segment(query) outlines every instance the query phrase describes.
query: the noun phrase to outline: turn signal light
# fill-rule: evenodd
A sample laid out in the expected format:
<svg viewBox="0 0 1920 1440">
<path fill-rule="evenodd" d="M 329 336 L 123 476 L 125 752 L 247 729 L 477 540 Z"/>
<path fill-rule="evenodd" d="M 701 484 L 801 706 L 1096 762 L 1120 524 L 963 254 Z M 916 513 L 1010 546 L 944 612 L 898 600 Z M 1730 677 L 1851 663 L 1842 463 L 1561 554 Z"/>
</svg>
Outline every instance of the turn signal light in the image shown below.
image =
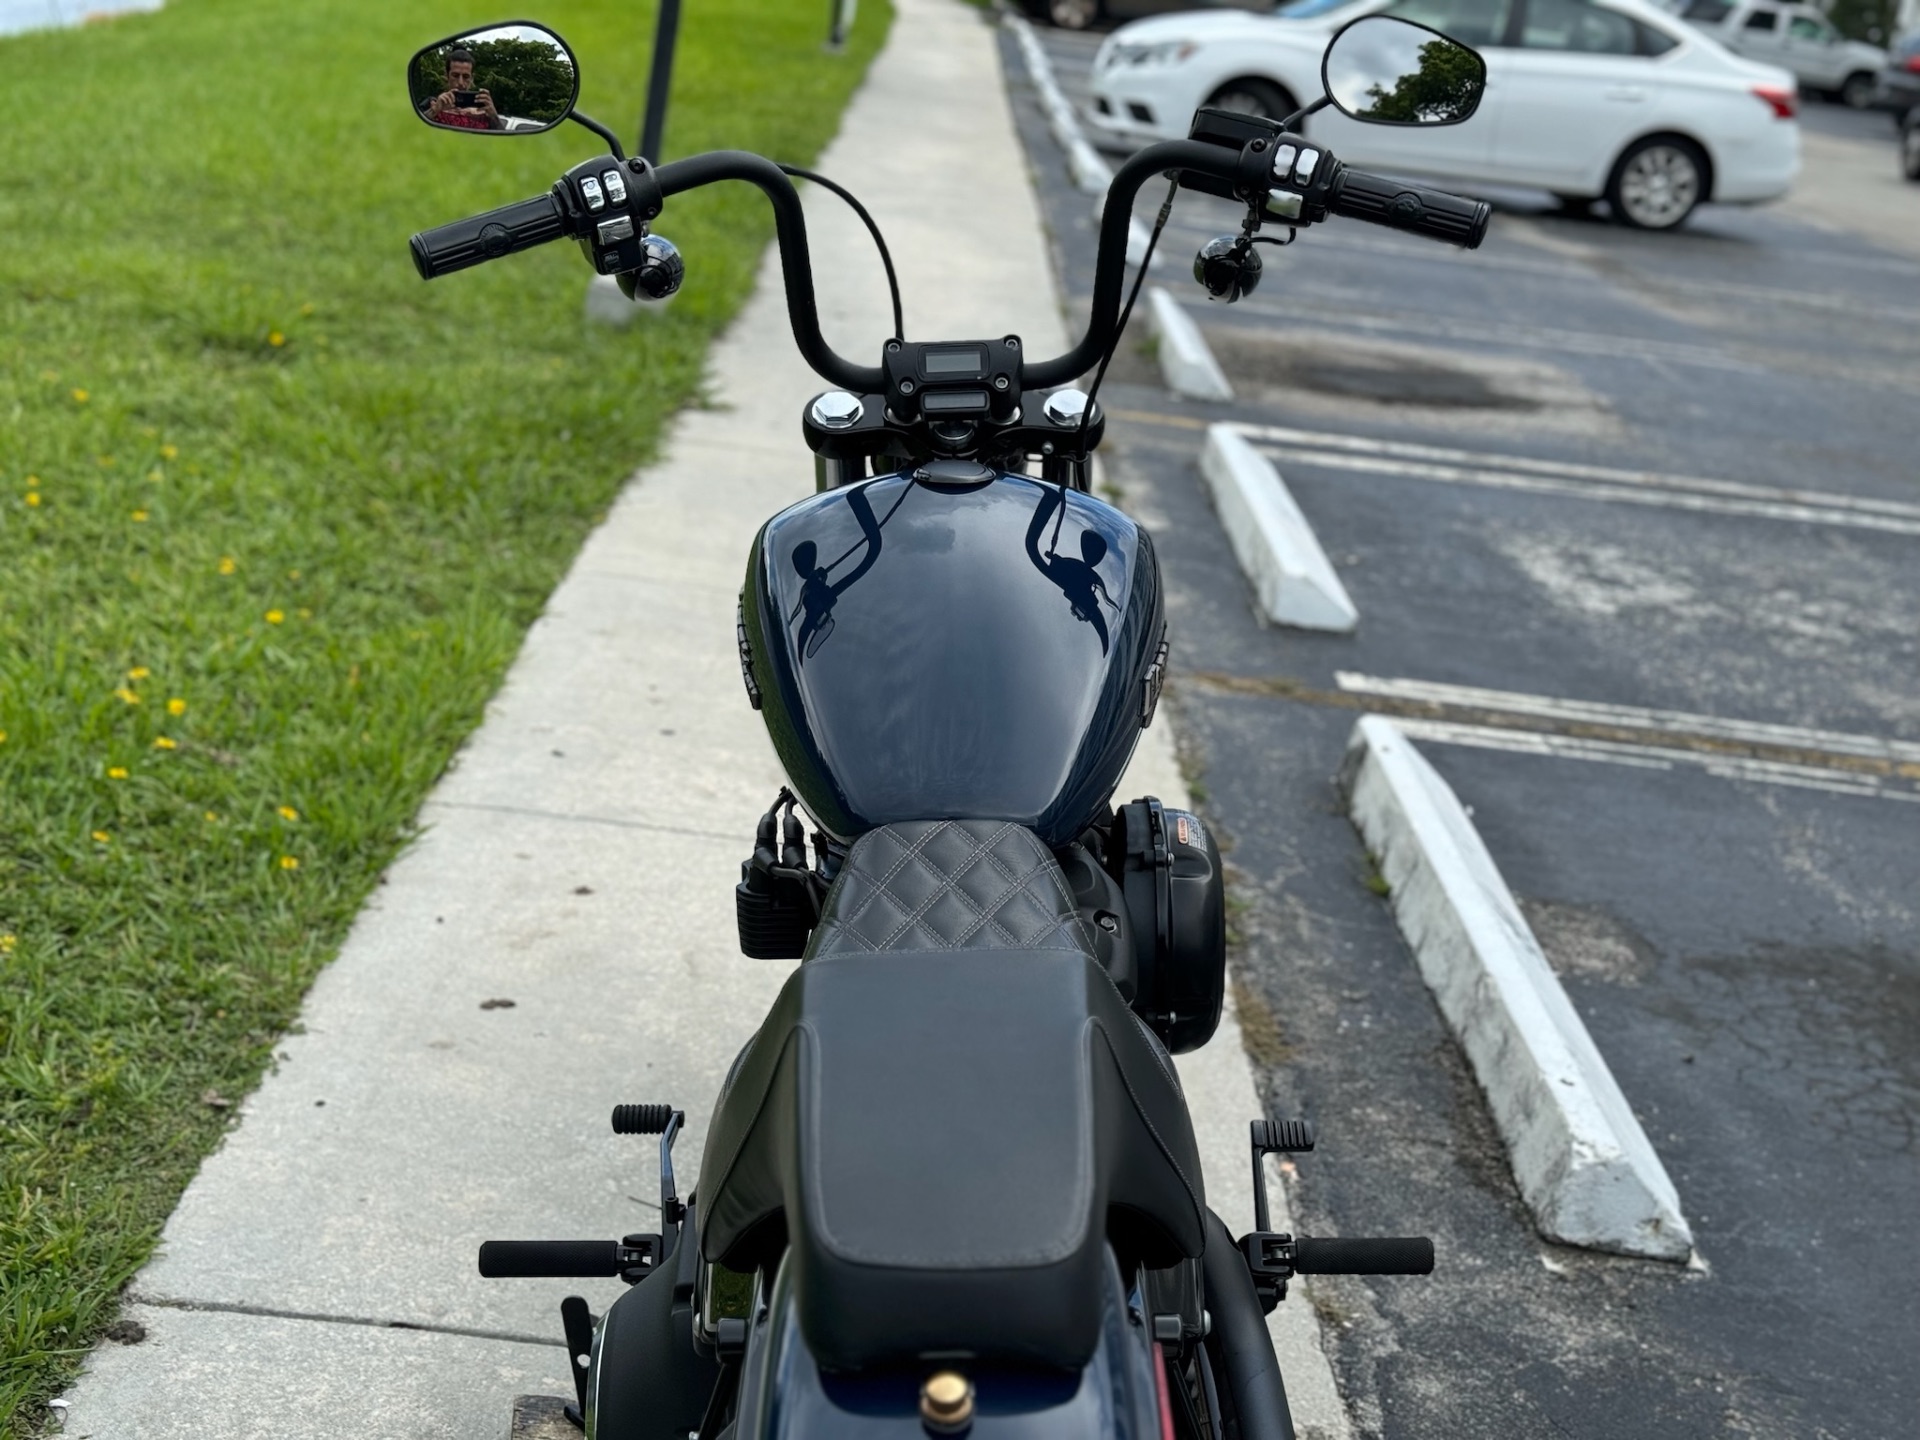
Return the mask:
<svg viewBox="0 0 1920 1440">
<path fill-rule="evenodd" d="M 1920 74 L 1920 52 L 1906 58 L 1901 67 L 1907 72 Z"/>
<path fill-rule="evenodd" d="M 1794 118 L 1797 113 L 1797 93 L 1792 89 L 1775 86 L 1755 86 L 1752 90 L 1753 94 L 1772 109 L 1776 118 L 1787 119 Z"/>
</svg>

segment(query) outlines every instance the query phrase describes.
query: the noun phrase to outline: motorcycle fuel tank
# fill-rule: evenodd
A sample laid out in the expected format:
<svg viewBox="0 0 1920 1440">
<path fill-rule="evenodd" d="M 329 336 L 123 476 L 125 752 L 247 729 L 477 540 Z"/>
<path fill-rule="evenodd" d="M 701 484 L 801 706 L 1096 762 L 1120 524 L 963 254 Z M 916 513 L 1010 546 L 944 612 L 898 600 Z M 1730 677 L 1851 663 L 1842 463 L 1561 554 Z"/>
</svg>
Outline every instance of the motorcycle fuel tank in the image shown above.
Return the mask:
<svg viewBox="0 0 1920 1440">
<path fill-rule="evenodd" d="M 1050 845 L 1064 844 L 1101 812 L 1150 716 L 1161 678 L 1162 603 L 1152 541 L 1126 514 L 1088 495 L 1018 474 L 947 461 L 915 473 L 884 476 L 813 496 L 770 519 L 755 539 L 742 598 L 743 659 L 780 759 L 808 810 L 842 840 L 895 820 L 954 818 L 1005 819 L 1031 826 Z"/>
</svg>

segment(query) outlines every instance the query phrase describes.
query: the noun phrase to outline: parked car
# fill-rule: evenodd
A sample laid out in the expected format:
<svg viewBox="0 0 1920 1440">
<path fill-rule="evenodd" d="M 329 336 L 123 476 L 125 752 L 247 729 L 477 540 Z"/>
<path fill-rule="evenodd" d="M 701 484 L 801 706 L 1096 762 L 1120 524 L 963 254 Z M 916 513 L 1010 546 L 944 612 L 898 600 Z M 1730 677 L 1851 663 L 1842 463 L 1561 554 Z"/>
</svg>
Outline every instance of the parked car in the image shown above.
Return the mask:
<svg viewBox="0 0 1920 1440">
<path fill-rule="evenodd" d="M 1874 101 L 1876 107 L 1892 111 L 1897 124 L 1920 103 L 1920 30 L 1915 30 L 1896 41 L 1877 77 Z"/>
<path fill-rule="evenodd" d="M 1293 0 L 1268 17 L 1218 12 L 1173 15 L 1135 22 L 1114 31 L 1097 52 L 1091 86 L 1091 126 L 1118 143 L 1183 136 L 1195 107 L 1208 104 L 1281 118 L 1322 93 L 1318 59 L 1332 32 L 1359 15 L 1384 12 L 1428 25 L 1479 49 L 1487 62 L 1489 88 L 1477 114 L 1458 126 L 1420 129 L 1362 125 L 1326 110 L 1306 126 L 1346 160 L 1372 170 L 1544 189 L 1578 204 L 1606 196 L 1616 217 L 1633 227 L 1663 230 L 1679 226 L 1702 200 L 1752 204 L 1785 194 L 1799 166 L 1796 85 L 1790 72 L 1743 59 L 1644 0 Z"/>
<path fill-rule="evenodd" d="M 1844 38 L 1822 12 L 1809 5 L 1788 0 L 1690 0 L 1680 12 L 1682 18 L 1748 59 L 1780 65 L 1794 73 L 1804 91 L 1834 96 L 1853 108 L 1866 109 L 1874 103 L 1877 76 L 1889 56 L 1885 48 Z"/>
<path fill-rule="evenodd" d="M 1907 112 L 1900 124 L 1900 135 L 1903 172 L 1908 180 L 1920 182 L 1920 105 Z"/>
<path fill-rule="evenodd" d="M 1212 6 L 1266 12 L 1273 8 L 1274 0 L 1016 0 L 1029 15 L 1066 30 L 1084 30 L 1105 22 L 1119 22 L 1150 15 Z"/>
</svg>

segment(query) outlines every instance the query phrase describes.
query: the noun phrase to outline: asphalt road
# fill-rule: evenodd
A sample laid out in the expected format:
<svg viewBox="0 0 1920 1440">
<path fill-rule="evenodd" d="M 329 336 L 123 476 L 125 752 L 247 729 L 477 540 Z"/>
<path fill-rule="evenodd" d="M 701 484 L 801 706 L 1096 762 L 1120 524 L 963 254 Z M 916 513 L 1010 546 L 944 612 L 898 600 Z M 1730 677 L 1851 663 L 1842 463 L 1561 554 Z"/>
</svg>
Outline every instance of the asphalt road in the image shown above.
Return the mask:
<svg viewBox="0 0 1920 1440">
<path fill-rule="evenodd" d="M 1318 1120 L 1322 1149 L 1300 1161 L 1295 1203 L 1310 1234 L 1433 1234 L 1441 1264 L 1432 1280 L 1316 1283 L 1306 1297 L 1330 1323 L 1336 1367 L 1361 1434 L 1401 1437 L 1886 1437 L 1911 1433 L 1920 1407 L 1920 1270 L 1908 1232 L 1920 1215 L 1920 773 L 1851 759 L 1844 735 L 1920 742 L 1919 260 L 1777 209 L 1705 208 L 1682 234 L 1655 237 L 1556 212 L 1544 196 L 1499 193 L 1492 238 L 1472 255 L 1337 221 L 1273 252 L 1261 291 L 1230 311 L 1209 307 L 1184 272 L 1194 247 L 1237 223 L 1227 206 L 1182 198 L 1154 278 L 1191 304 L 1242 398 L 1222 407 L 1173 401 L 1144 350 L 1129 341 L 1106 381 L 1108 481 L 1155 530 L 1169 585 L 1175 708 L 1192 771 L 1235 866 L 1236 974 L 1270 1113 Z M 1402 943 L 1333 780 L 1356 715 L 1395 702 L 1429 726 L 1423 750 L 1462 798 L 1677 1185 L 1704 1267 L 1691 1269 L 1557 1248 L 1534 1233 L 1477 1087 Z M 1205 423 L 1229 418 L 1279 428 L 1270 451 L 1361 610 L 1355 637 L 1262 629 L 1194 467 Z M 1516 753 L 1512 717 L 1571 700 L 1807 728 L 1791 746 Z M 1068 293 L 1083 306 L 1092 272 L 1092 201 L 1071 188 L 1011 44 L 1002 48 Z M 1807 124 L 1836 144 L 1893 150 L 1885 118 L 1812 105 Z M 1093 40 L 1042 31 L 1065 89 L 1083 88 Z M 1412 464 L 1381 442 L 1410 442 L 1458 453 Z"/>
</svg>

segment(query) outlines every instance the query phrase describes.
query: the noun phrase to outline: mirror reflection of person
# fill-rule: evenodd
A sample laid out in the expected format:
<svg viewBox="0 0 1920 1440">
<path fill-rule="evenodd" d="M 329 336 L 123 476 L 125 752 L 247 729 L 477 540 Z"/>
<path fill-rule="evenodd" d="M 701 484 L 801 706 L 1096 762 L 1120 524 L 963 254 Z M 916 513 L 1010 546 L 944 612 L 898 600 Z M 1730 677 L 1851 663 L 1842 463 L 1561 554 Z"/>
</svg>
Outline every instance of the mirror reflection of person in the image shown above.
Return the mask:
<svg viewBox="0 0 1920 1440">
<path fill-rule="evenodd" d="M 487 130 L 504 130 L 505 124 L 498 114 L 488 89 L 474 89 L 474 60 L 471 52 L 462 47 L 448 51 L 445 62 L 446 90 L 430 99 L 424 111 L 430 123 L 448 127 Z M 471 107 L 459 104 L 460 92 L 473 92 L 474 98 Z"/>
<path fill-rule="evenodd" d="M 832 613 L 840 595 L 868 572 L 879 558 L 882 543 L 881 528 L 886 521 L 876 520 L 863 487 L 848 491 L 847 501 L 863 537 L 830 565 L 820 566 L 815 541 L 803 539 L 792 551 L 791 564 L 803 583 L 800 598 L 788 623 L 804 614 L 794 641 L 803 661 L 815 655 L 834 627 Z M 836 582 L 829 575 L 859 548 L 865 551 L 855 567 Z M 912 487 L 908 486 L 886 518 L 890 519 Z"/>
<path fill-rule="evenodd" d="M 1074 618 L 1092 625 L 1100 640 L 1103 656 L 1109 651 L 1109 634 L 1101 608 L 1102 601 L 1118 610 L 1118 603 L 1112 599 L 1096 569 L 1108 552 L 1108 541 L 1094 529 L 1084 529 L 1079 536 L 1080 559 L 1059 556 L 1057 549 L 1061 529 L 1058 524 L 1043 556 L 1039 539 L 1057 510 L 1064 521 L 1066 491 L 1051 487 L 1036 510 L 1026 536 L 1026 549 L 1031 562 L 1067 597 Z"/>
</svg>

